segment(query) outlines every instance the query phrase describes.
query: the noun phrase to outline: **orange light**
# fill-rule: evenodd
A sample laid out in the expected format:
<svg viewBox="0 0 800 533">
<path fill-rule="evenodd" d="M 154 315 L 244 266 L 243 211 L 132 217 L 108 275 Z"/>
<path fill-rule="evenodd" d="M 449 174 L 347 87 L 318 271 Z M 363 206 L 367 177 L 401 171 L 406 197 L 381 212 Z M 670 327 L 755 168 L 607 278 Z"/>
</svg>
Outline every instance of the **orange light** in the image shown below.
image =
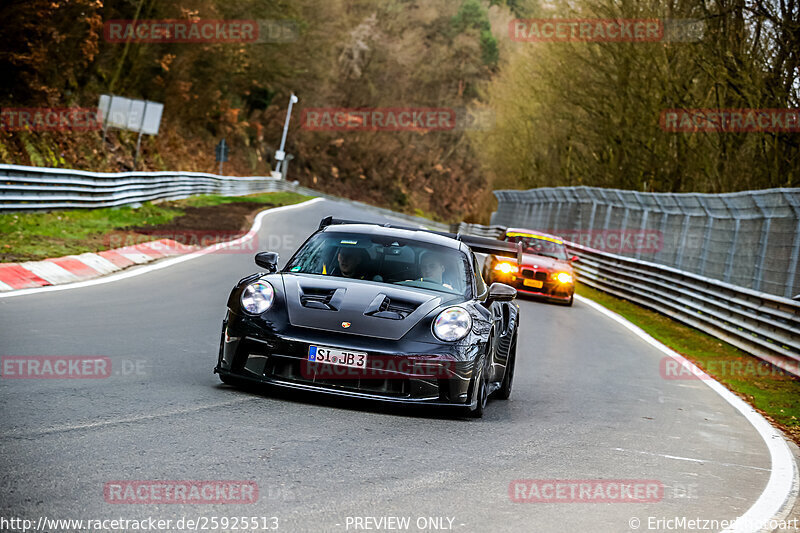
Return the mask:
<svg viewBox="0 0 800 533">
<path fill-rule="evenodd" d="M 501 262 L 495 265 L 494 269 L 504 274 L 510 274 L 517 271 L 517 266 L 513 264 L 506 262 Z"/>
<path fill-rule="evenodd" d="M 569 273 L 563 272 L 559 272 L 555 277 L 557 281 L 563 284 L 573 283 L 573 277 Z"/>
</svg>

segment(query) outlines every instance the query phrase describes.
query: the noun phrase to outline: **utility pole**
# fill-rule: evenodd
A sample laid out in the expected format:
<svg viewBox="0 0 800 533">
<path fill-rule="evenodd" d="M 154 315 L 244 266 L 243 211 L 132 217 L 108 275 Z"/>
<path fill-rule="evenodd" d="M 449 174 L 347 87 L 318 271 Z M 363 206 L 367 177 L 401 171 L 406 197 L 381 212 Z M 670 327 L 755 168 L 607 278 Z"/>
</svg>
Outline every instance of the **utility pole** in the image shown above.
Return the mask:
<svg viewBox="0 0 800 533">
<path fill-rule="evenodd" d="M 284 151 L 293 104 L 299 102 L 297 96 L 292 93 L 290 99 L 284 126 L 281 142 L 279 150 L 275 154 L 275 158 L 278 162 L 278 166 L 277 170 L 283 177 L 284 161 L 286 157 L 285 151 Z"/>
<path fill-rule="evenodd" d="M 223 173 L 223 163 L 228 161 L 228 157 L 229 151 L 228 147 L 224 138 L 216 145 L 215 150 L 216 161 L 219 162 L 219 176 L 225 175 Z"/>
</svg>

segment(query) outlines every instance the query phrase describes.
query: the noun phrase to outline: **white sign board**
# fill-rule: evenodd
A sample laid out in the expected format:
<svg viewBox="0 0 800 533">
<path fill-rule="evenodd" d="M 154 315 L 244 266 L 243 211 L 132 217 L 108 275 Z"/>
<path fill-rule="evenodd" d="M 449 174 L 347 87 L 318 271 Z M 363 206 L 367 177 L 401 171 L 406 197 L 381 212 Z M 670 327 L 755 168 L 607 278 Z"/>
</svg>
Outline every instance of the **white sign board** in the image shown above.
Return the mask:
<svg viewBox="0 0 800 533">
<path fill-rule="evenodd" d="M 142 133 L 152 135 L 157 135 L 159 131 L 160 123 L 163 111 L 163 104 L 154 102 L 147 101 L 142 128 Z"/>
<path fill-rule="evenodd" d="M 105 128 L 112 127 L 152 135 L 157 135 L 160 127 L 160 122 L 163 112 L 163 104 L 159 103 L 141 100 L 134 100 L 118 96 L 100 95 L 98 109 L 101 115 Z"/>
<path fill-rule="evenodd" d="M 127 121 L 125 128 L 130 131 L 139 132 L 143 120 L 145 108 L 145 101 L 139 100 L 131 100 Z"/>
<path fill-rule="evenodd" d="M 106 127 L 112 127 L 126 130 L 128 122 L 128 116 L 131 104 L 131 100 L 122 97 L 112 96 L 108 115 L 105 120 L 106 124 Z"/>
<path fill-rule="evenodd" d="M 111 101 L 111 97 L 108 95 L 101 95 L 99 99 L 99 103 L 98 107 L 100 122 L 105 123 L 107 117 L 109 112 Z"/>
</svg>

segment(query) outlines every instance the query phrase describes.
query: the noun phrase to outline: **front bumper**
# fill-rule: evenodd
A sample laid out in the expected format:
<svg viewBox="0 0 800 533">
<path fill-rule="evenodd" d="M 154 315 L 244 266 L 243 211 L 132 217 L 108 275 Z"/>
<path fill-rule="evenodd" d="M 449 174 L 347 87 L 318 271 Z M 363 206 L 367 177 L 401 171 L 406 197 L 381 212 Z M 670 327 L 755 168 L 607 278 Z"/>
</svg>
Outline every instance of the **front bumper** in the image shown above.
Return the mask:
<svg viewBox="0 0 800 533">
<path fill-rule="evenodd" d="M 530 287 L 525 285 L 526 279 L 513 274 L 503 275 L 494 274 L 491 281 L 507 284 L 515 288 L 520 295 L 528 296 L 552 301 L 565 302 L 569 301 L 572 297 L 574 293 L 574 283 L 561 283 L 557 281 L 549 279 L 549 274 L 547 280 L 542 282 L 543 284 L 541 288 Z"/>
<path fill-rule="evenodd" d="M 453 348 L 422 343 L 402 343 L 343 334 L 339 335 L 291 326 L 281 333 L 259 327 L 254 318 L 236 316 L 229 313 L 223 326 L 218 362 L 214 372 L 219 374 L 279 388 L 311 391 L 334 395 L 396 403 L 441 406 L 475 407 L 477 400 L 473 384 L 473 379 L 477 349 L 467 353 L 452 352 Z M 308 362 L 309 348 L 314 345 L 368 353 L 367 363 L 370 371 L 366 376 L 334 375 L 324 370 L 332 365 Z M 386 365 L 386 361 L 398 363 Z"/>
</svg>

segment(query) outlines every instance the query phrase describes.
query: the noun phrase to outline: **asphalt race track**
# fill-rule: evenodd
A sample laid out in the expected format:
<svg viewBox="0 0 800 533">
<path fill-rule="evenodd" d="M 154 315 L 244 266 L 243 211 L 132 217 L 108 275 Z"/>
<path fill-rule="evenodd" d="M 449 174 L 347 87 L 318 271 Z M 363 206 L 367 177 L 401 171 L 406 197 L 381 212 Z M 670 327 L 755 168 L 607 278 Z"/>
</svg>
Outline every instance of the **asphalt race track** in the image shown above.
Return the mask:
<svg viewBox="0 0 800 533">
<path fill-rule="evenodd" d="M 213 373 L 227 294 L 236 281 L 257 269 L 250 249 L 215 253 L 126 279 L 80 288 L 0 298 L 0 355 L 106 356 L 111 360 L 112 375 L 106 379 L 0 379 L 0 516 L 36 520 L 44 516 L 55 519 L 246 517 L 278 517 L 280 531 L 357 531 L 355 517 L 410 517 L 409 531 L 434 530 L 436 526 L 467 532 L 502 531 L 648 531 L 648 518 L 736 519 L 753 505 L 767 486 L 771 465 L 767 445 L 748 420 L 702 381 L 664 379 L 659 369 L 664 354 L 580 300 L 571 308 L 522 300 L 518 359 L 512 401 L 490 401 L 485 417 L 478 421 L 450 417 L 447 413 L 412 410 L 310 395 L 244 392 L 225 386 Z M 114 504 L 104 498 L 104 484 L 114 480 L 248 480 L 258 484 L 259 499 L 250 505 Z M 656 480 L 664 485 L 663 498 L 654 503 L 518 503 L 510 500 L 509 484 L 518 479 L 555 480 Z M 355 212 L 351 204 L 322 200 L 265 215 L 260 232 L 261 247 L 280 251 L 282 264 L 328 214 L 379 221 L 379 214 Z"/>
</svg>

